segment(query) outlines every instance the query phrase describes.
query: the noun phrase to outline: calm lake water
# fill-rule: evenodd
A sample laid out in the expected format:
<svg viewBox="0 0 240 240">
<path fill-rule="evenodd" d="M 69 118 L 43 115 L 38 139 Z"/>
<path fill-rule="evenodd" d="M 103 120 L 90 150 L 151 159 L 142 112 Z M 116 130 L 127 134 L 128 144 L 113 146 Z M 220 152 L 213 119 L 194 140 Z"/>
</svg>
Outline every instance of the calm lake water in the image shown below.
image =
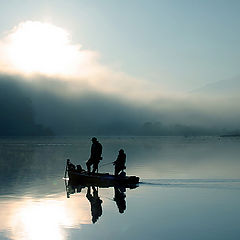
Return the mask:
<svg viewBox="0 0 240 240">
<path fill-rule="evenodd" d="M 66 159 L 70 158 L 73 163 L 80 164 L 85 167 L 85 162 L 89 157 L 91 138 L 56 137 L 52 138 L 0 138 L 0 239 L 31 240 L 105 239 L 130 239 L 199 240 L 231 240 L 240 239 L 240 138 L 200 137 L 196 138 L 174 137 L 98 137 L 103 146 L 103 158 L 101 165 L 115 160 L 119 149 L 123 148 L 127 155 L 127 175 L 138 175 L 142 181 L 136 189 L 125 189 L 103 188 L 96 188 L 94 193 L 98 200 L 97 210 L 91 209 L 90 199 L 93 194 L 94 189 L 81 188 L 77 189 L 67 188 L 71 193 L 68 199 L 63 178 Z M 107 165 L 99 169 L 104 172 L 113 172 L 113 165 Z"/>
</svg>

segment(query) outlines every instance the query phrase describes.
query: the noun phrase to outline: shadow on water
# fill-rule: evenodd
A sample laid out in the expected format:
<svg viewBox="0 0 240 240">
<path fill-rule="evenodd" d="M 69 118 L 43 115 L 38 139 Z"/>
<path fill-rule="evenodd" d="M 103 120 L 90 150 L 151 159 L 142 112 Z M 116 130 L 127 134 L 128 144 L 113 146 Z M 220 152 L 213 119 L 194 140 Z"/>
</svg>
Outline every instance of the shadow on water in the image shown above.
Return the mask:
<svg viewBox="0 0 240 240">
<path fill-rule="evenodd" d="M 112 188 L 114 189 L 114 193 L 113 198 L 106 197 L 100 195 L 100 189 L 103 188 L 102 186 L 97 186 L 95 183 L 94 185 L 90 184 L 82 184 L 84 185 L 78 184 L 79 185 L 73 184 L 69 181 L 65 180 L 66 191 L 67 197 L 68 199 L 73 194 L 81 193 L 82 189 L 87 188 L 87 190 L 86 197 L 90 204 L 91 211 L 92 221 L 93 224 L 97 222 L 97 221 L 102 215 L 103 210 L 102 209 L 102 204 L 103 202 L 101 198 L 105 198 L 107 199 L 115 202 L 118 209 L 121 214 L 125 212 L 126 208 L 126 188 L 130 188 L 123 185 L 115 185 L 114 187 L 110 186 L 104 186 L 105 189 L 106 188 Z M 131 186 L 131 189 L 139 187 L 137 183 L 135 186 Z"/>
</svg>

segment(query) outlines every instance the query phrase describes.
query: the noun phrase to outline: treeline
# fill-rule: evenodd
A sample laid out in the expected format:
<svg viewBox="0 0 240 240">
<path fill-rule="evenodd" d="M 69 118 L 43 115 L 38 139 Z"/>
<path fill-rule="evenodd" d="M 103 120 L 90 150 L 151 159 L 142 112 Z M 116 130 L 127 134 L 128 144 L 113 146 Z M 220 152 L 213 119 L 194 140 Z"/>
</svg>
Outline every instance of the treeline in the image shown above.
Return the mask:
<svg viewBox="0 0 240 240">
<path fill-rule="evenodd" d="M 49 135 L 53 135 L 53 131 L 49 128 L 43 126 L 35 122 L 35 114 L 33 108 L 31 99 L 28 97 L 17 83 L 14 83 L 9 80 L 1 80 L 0 85 L 0 136 L 30 136 Z"/>
<path fill-rule="evenodd" d="M 223 132 L 222 131 L 222 130 L 197 126 L 191 126 L 180 124 L 174 124 L 166 125 L 160 122 L 145 122 L 142 127 L 141 131 L 142 135 L 159 136 L 196 136 L 217 135 Z"/>
</svg>

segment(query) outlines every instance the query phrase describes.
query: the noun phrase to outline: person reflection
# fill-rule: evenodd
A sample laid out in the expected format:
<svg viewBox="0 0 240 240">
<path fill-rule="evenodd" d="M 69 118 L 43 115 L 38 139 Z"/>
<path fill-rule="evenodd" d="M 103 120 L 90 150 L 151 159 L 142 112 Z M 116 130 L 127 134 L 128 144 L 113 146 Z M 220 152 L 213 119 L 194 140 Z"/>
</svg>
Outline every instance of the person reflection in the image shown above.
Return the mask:
<svg viewBox="0 0 240 240">
<path fill-rule="evenodd" d="M 87 193 L 86 196 L 89 201 L 91 206 L 92 222 L 95 223 L 102 214 L 102 201 L 98 195 L 98 192 L 94 186 L 92 186 L 93 194 L 91 194 L 91 187 L 88 187 Z"/>
<path fill-rule="evenodd" d="M 116 187 L 115 185 L 114 189 L 114 193 L 115 195 L 113 200 L 115 201 L 117 206 L 119 210 L 119 213 L 124 213 L 124 212 L 126 209 L 126 202 L 125 197 L 126 199 L 126 194 L 124 192 L 127 190 L 124 188 Z"/>
<path fill-rule="evenodd" d="M 70 197 L 71 194 L 75 194 L 77 190 L 77 193 L 81 193 L 81 190 L 86 186 L 79 185 L 75 186 L 71 184 L 68 182 L 68 185 L 65 181 L 66 190 L 67 198 L 71 198 Z"/>
</svg>

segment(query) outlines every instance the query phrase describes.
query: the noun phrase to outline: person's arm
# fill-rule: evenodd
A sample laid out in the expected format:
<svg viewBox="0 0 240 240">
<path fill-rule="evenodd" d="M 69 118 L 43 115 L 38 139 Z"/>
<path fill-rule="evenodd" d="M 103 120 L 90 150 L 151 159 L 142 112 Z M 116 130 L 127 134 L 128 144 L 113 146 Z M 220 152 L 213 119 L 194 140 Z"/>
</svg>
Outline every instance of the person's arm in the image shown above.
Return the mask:
<svg viewBox="0 0 240 240">
<path fill-rule="evenodd" d="M 117 158 L 114 162 L 114 165 L 119 164 L 119 154 Z"/>
</svg>

